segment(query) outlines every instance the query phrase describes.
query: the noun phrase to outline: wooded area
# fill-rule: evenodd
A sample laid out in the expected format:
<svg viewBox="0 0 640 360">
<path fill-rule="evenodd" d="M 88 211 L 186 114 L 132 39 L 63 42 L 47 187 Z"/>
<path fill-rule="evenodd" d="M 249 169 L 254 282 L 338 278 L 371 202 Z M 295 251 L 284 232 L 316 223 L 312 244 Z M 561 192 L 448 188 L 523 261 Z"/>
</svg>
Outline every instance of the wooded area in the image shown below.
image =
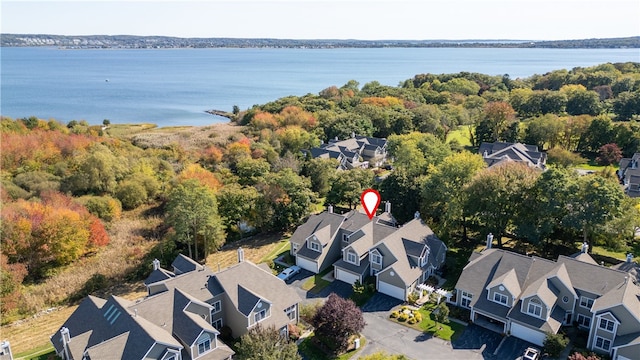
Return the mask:
<svg viewBox="0 0 640 360">
<path fill-rule="evenodd" d="M 125 215 L 157 217 L 154 238 L 161 239 L 155 252 L 134 257 L 140 268 L 133 276 L 143 277 L 150 268 L 150 255 L 167 262 L 179 251 L 200 260 L 226 243 L 252 233 L 294 230 L 310 213 L 322 210 L 326 203 L 347 209 L 358 203 L 361 191 L 372 186 L 378 189 L 400 223 L 411 219 L 416 210 L 449 246 L 475 247 L 490 230 L 500 242 L 504 236 L 542 255 L 557 245 L 573 248 L 574 242 L 583 240 L 621 251 L 628 250 L 640 220 L 639 202 L 625 196 L 612 167 L 584 177 L 571 170 L 574 165 L 588 161 L 615 165 L 620 158 L 640 151 L 640 63 L 623 63 L 556 71 L 523 79 L 472 73 L 416 75 L 394 87 L 372 82 L 362 85 L 354 81 L 322 90 L 318 93 L 282 98 L 235 114 L 244 131 L 220 139 L 213 135 L 194 146 L 144 141 L 144 134 L 127 134 L 116 125 L 92 126 L 81 120 L 63 124 L 54 120 L 1 118 L 2 211 L 2 320 L 28 315 L 35 309 L 21 307 L 21 297 L 30 291 L 30 285 L 45 281 L 53 274 L 83 257 L 99 256 Z M 389 158 L 394 158 L 392 172 L 384 169 L 339 171 L 334 160 L 309 159 L 301 152 L 337 137 L 344 140 L 353 134 L 388 138 Z M 549 170 L 543 173 L 515 163 L 488 169 L 476 149 L 482 141 L 524 142 L 549 152 Z M 450 134 L 461 129 L 468 134 L 469 144 L 450 139 Z M 69 289 L 67 301 L 80 289 Z"/>
</svg>

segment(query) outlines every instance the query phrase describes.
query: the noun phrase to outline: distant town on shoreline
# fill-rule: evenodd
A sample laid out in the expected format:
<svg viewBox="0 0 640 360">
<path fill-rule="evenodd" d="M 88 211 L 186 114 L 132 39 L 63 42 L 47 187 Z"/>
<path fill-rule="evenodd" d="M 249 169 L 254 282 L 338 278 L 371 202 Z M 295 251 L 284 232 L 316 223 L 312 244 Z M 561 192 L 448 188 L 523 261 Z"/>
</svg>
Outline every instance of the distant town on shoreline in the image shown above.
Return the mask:
<svg viewBox="0 0 640 360">
<path fill-rule="evenodd" d="M 185 38 L 161 36 L 107 35 L 73 36 L 36 34 L 2 34 L 0 41 L 1 47 L 20 47 L 49 46 L 70 49 L 105 49 L 114 48 L 137 49 L 164 48 L 338 48 L 489 48 L 565 48 L 569 49 L 584 48 L 640 48 L 640 36 L 616 38 L 542 41 L 536 40 L 342 40 L 332 39 L 320 40 L 239 38 Z"/>
</svg>

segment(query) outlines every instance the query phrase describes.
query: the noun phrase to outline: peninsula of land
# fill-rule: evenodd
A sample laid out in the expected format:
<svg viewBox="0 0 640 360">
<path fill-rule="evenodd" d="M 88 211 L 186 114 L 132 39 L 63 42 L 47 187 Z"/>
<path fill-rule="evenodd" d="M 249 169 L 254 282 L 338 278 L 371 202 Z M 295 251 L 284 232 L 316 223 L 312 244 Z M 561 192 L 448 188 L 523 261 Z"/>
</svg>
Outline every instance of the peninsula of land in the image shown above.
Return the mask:
<svg viewBox="0 0 640 360">
<path fill-rule="evenodd" d="M 160 48 L 394 48 L 520 48 L 640 48 L 640 36 L 616 38 L 541 41 L 537 40 L 481 40 L 477 39 L 463 40 L 379 40 L 301 39 L 237 38 L 186 38 L 159 36 L 107 35 L 72 36 L 37 34 L 2 34 L 0 42 L 1 47 L 20 47 L 49 46 L 70 49 L 105 49 L 114 48 L 137 49 Z"/>
</svg>

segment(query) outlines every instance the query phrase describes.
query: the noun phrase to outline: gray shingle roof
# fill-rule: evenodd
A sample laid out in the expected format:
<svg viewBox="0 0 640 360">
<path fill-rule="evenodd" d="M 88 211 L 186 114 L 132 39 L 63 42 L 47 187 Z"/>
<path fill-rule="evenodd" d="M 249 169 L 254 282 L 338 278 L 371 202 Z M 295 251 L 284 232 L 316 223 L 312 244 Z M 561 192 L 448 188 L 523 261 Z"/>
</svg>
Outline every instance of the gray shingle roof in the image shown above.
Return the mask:
<svg viewBox="0 0 640 360">
<path fill-rule="evenodd" d="M 192 259 L 180 253 L 173 262 L 172 266 L 175 270 L 176 273 L 186 273 L 198 269 L 201 265 Z"/>
<path fill-rule="evenodd" d="M 144 283 L 145 285 L 149 285 L 160 281 L 163 281 L 175 276 L 176 275 L 167 270 L 160 268 L 152 271 L 150 275 L 145 279 Z"/>
<path fill-rule="evenodd" d="M 257 296 L 247 289 L 240 285 L 237 285 L 237 307 L 240 312 L 245 316 L 249 316 L 252 311 L 255 307 L 258 302 L 261 301 L 261 297 Z"/>
<path fill-rule="evenodd" d="M 631 280 L 624 284 L 626 273 L 580 260 L 580 256 L 572 257 L 560 256 L 556 262 L 534 257 L 529 257 L 498 249 L 488 249 L 479 254 L 474 253 L 465 267 L 456 285 L 457 289 L 468 291 L 474 295 L 470 305 L 475 308 L 502 316 L 505 307 L 486 299 L 486 284 L 496 285 L 502 283 L 511 289 L 517 289 L 516 283 L 521 287 L 521 292 L 514 294 L 519 300 L 508 314 L 509 318 L 526 323 L 546 331 L 557 331 L 563 319 L 564 312 L 557 304 L 559 291 L 550 279 L 557 278 L 577 299 L 576 289 L 599 295 L 593 306 L 593 310 L 603 310 L 623 303 L 627 309 L 637 309 L 640 315 L 640 288 Z M 549 308 L 554 309 L 550 319 L 546 322 L 520 312 L 520 300 L 534 295 L 538 296 Z"/>
<path fill-rule="evenodd" d="M 592 311 L 597 312 L 619 305 L 624 305 L 631 314 L 636 317 L 636 320 L 640 322 L 640 286 L 636 285 L 630 278 L 624 282 L 618 285 L 602 296 L 595 300 Z"/>
<path fill-rule="evenodd" d="M 408 254 L 416 254 L 420 255 L 425 246 L 435 247 L 430 252 L 428 262 L 438 263 L 437 257 L 445 247 L 443 243 L 438 239 L 430 228 L 421 219 L 413 219 L 396 230 L 374 246 L 385 246 L 392 254 L 396 261 L 390 265 L 393 269 L 403 281 L 407 285 L 412 283 L 422 275 L 423 269 L 413 260 L 409 258 Z M 435 260 L 431 261 L 432 256 Z"/>
<path fill-rule="evenodd" d="M 513 296 L 518 296 L 521 292 L 521 288 L 516 276 L 515 270 L 511 268 L 511 270 L 498 277 L 496 277 L 487 285 L 487 289 L 490 289 L 494 287 L 499 285 L 503 285 L 509 292 Z"/>
<path fill-rule="evenodd" d="M 546 161 L 546 154 L 542 152 L 539 152 L 537 146 L 518 143 L 494 142 L 496 143 L 482 143 L 479 148 L 479 154 L 481 154 L 489 166 L 494 166 L 505 161 L 505 160 L 512 161 L 522 162 L 531 166 L 544 168 L 544 165 Z"/>
<path fill-rule="evenodd" d="M 328 212 L 324 212 L 317 215 L 312 215 L 304 224 L 300 225 L 292 235 L 290 239 L 291 242 L 296 244 L 303 245 L 308 237 L 317 231 L 328 226 L 329 227 L 328 232 L 334 237 L 346 217 L 342 215 Z"/>
</svg>

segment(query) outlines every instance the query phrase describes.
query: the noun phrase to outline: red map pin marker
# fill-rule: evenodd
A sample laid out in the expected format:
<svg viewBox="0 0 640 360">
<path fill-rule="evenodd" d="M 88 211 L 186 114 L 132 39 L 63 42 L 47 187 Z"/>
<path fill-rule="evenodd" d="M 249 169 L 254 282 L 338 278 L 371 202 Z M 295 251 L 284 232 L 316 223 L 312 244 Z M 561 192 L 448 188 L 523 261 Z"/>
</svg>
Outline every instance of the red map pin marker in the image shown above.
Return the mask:
<svg viewBox="0 0 640 360">
<path fill-rule="evenodd" d="M 361 202 L 364 209 L 368 217 L 372 220 L 376 213 L 378 207 L 381 201 L 381 197 L 378 191 L 372 189 L 368 189 L 363 191 L 361 195 Z"/>
</svg>

